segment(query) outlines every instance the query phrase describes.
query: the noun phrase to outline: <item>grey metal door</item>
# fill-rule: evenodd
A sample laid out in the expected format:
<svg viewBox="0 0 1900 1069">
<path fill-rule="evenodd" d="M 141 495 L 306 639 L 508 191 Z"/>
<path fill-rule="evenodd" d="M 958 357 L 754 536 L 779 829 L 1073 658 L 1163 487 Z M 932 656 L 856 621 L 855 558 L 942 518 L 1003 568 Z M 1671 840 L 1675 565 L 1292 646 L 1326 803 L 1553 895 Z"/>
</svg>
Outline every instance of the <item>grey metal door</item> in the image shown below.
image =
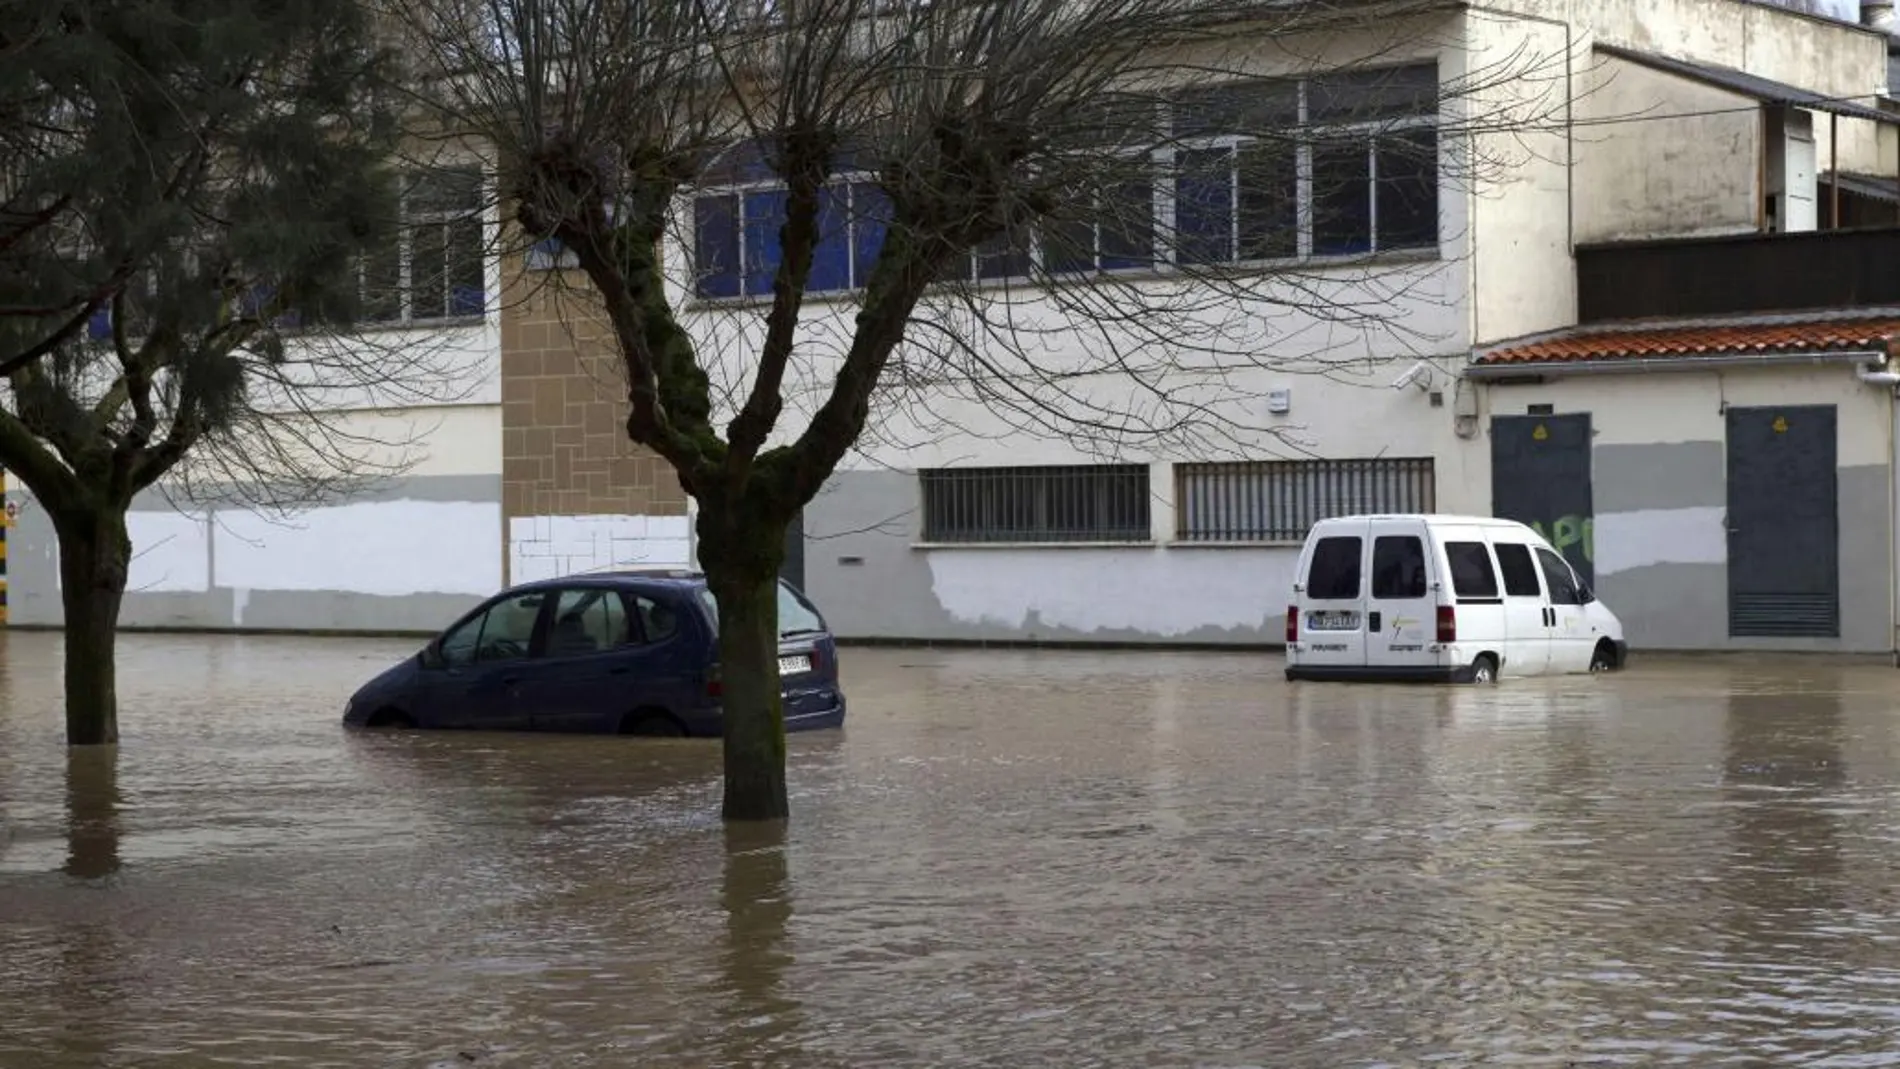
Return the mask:
<svg viewBox="0 0 1900 1069">
<path fill-rule="evenodd" d="M 1836 637 L 1840 636 L 1837 453 L 1837 412 L 1831 404 L 1798 406 L 1732 407 L 1727 410 L 1727 522 L 1729 635 L 1739 637 Z"/>
<path fill-rule="evenodd" d="M 1492 481 L 1492 514 L 1529 524 L 1553 544 L 1585 583 L 1594 585 L 1593 552 L 1593 500 L 1590 414 L 1494 416 L 1491 427 Z"/>
<path fill-rule="evenodd" d="M 802 524 L 802 509 L 792 519 L 786 531 L 785 551 L 780 573 L 780 578 L 802 591 L 804 587 L 805 571 L 805 541 Z"/>
</svg>

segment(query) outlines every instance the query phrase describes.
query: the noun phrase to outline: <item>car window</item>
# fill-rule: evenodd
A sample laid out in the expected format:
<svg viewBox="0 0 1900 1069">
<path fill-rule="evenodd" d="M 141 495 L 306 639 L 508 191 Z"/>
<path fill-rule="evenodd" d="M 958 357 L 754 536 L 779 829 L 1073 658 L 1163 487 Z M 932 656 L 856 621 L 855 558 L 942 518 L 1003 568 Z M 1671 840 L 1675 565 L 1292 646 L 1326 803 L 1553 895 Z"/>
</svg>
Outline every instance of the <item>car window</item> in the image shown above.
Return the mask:
<svg viewBox="0 0 1900 1069">
<path fill-rule="evenodd" d="M 504 599 L 485 612 L 465 622 L 444 637 L 439 649 L 445 663 L 451 666 L 465 665 L 477 661 L 487 662 L 524 658 L 528 655 L 538 614 L 545 598 L 545 592 L 534 591 Z"/>
<path fill-rule="evenodd" d="M 1306 596 L 1316 600 L 1349 600 L 1358 598 L 1361 584 L 1361 569 L 1362 539 L 1356 536 L 1334 536 L 1322 538 L 1315 544 L 1306 579 Z"/>
<path fill-rule="evenodd" d="M 645 642 L 651 644 L 665 641 L 679 632 L 678 616 L 675 608 L 645 596 L 635 595 L 634 601 Z"/>
<path fill-rule="evenodd" d="M 1380 536 L 1375 539 L 1372 566 L 1372 597 L 1376 599 L 1424 598 L 1427 590 L 1423 542 L 1418 536 Z"/>
<path fill-rule="evenodd" d="M 827 630 L 827 626 L 821 616 L 798 595 L 791 587 L 781 580 L 777 588 L 778 622 L 781 636 L 809 633 Z M 712 626 L 717 630 L 719 618 L 715 595 L 707 588 L 701 588 L 698 593 Z"/>
<path fill-rule="evenodd" d="M 624 603 L 618 591 L 605 588 L 584 588 L 563 591 L 557 604 L 547 643 L 548 655 L 554 657 L 586 655 L 627 644 L 629 621 Z"/>
<path fill-rule="evenodd" d="M 1481 542 L 1446 542 L 1445 547 L 1451 574 L 1454 593 L 1460 598 L 1496 598 L 1500 596 L 1497 578 L 1487 546 Z"/>
<path fill-rule="evenodd" d="M 1549 589 L 1551 603 L 1558 605 L 1577 605 L 1583 603 L 1578 585 L 1567 563 L 1550 550 L 1538 546 L 1536 553 Z"/>
<path fill-rule="evenodd" d="M 778 621 L 781 636 L 820 632 L 826 629 L 823 619 L 804 602 L 802 598 L 782 581 L 778 585 Z"/>
<path fill-rule="evenodd" d="M 1541 597 L 1542 591 L 1529 547 L 1523 544 L 1499 542 L 1493 544 L 1506 593 L 1511 596 Z"/>
</svg>

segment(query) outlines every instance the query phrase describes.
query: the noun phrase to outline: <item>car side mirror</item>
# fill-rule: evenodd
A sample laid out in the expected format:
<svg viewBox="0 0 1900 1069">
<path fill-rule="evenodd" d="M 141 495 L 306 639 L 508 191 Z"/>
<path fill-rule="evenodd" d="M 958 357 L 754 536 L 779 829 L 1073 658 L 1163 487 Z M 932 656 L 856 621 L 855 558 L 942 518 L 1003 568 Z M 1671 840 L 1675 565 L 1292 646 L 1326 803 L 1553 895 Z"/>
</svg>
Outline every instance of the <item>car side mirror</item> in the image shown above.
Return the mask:
<svg viewBox="0 0 1900 1069">
<path fill-rule="evenodd" d="M 1589 604 L 1596 601 L 1596 597 L 1591 589 L 1587 586 L 1579 584 L 1579 588 L 1580 604 Z"/>
<path fill-rule="evenodd" d="M 432 642 L 421 650 L 418 655 L 418 662 L 421 668 L 428 670 L 435 670 L 441 668 L 444 662 L 435 644 Z"/>
</svg>

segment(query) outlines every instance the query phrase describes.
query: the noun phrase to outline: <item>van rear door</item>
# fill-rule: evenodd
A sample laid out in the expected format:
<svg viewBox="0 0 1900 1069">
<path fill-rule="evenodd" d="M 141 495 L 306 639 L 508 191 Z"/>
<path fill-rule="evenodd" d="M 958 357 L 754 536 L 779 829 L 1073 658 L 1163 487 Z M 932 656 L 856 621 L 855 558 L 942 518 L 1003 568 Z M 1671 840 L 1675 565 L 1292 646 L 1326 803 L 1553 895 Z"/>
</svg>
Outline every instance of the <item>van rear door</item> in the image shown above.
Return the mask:
<svg viewBox="0 0 1900 1069">
<path fill-rule="evenodd" d="M 1410 668 L 1432 666 L 1438 659 L 1432 647 L 1436 640 L 1436 595 L 1432 588 L 1434 577 L 1429 561 L 1427 528 L 1423 521 L 1395 518 L 1369 521 L 1370 550 L 1369 595 L 1366 604 L 1365 637 L 1368 664 L 1382 668 Z"/>
<path fill-rule="evenodd" d="M 1367 663 L 1365 625 L 1366 558 L 1369 551 L 1367 520 L 1325 520 L 1308 540 L 1297 592 L 1302 665 L 1363 667 Z"/>
</svg>

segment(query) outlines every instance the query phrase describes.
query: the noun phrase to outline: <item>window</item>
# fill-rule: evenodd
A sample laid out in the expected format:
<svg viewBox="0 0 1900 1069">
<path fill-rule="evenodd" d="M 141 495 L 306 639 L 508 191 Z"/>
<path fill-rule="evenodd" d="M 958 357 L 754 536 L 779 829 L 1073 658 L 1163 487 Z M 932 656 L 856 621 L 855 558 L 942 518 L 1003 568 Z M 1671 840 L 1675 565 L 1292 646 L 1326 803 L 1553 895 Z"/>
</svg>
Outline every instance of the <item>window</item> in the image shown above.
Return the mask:
<svg viewBox="0 0 1900 1069">
<path fill-rule="evenodd" d="M 825 622 L 808 603 L 781 580 L 777 586 L 777 606 L 778 624 L 781 637 L 809 634 L 826 630 Z M 715 597 L 709 589 L 701 588 L 700 597 L 716 628 L 718 619 L 718 611 Z"/>
<path fill-rule="evenodd" d="M 1579 586 L 1568 564 L 1550 550 L 1538 547 L 1536 552 L 1549 592 L 1550 600 L 1553 605 L 1578 605 L 1583 603 Z"/>
<path fill-rule="evenodd" d="M 471 663 L 520 659 L 528 656 L 536 624 L 545 595 L 541 590 L 507 598 L 448 633 L 438 648 L 447 666 L 464 666 Z"/>
<path fill-rule="evenodd" d="M 1331 460 L 1222 462 L 1175 464 L 1177 538 L 1188 542 L 1300 542 L 1319 519 L 1363 513 L 1427 513 L 1435 510 L 1435 481 L 1432 457 Z"/>
<path fill-rule="evenodd" d="M 1425 597 L 1427 592 L 1425 557 L 1422 540 L 1415 536 L 1382 536 L 1375 539 L 1372 566 L 1372 597 L 1376 599 L 1412 599 Z"/>
<path fill-rule="evenodd" d="M 1361 584 L 1361 570 L 1362 540 L 1354 535 L 1321 538 L 1315 545 L 1307 574 L 1305 594 L 1310 600 L 1352 600 L 1358 598 Z"/>
<path fill-rule="evenodd" d="M 928 470 L 921 472 L 924 541 L 952 543 L 1042 542 L 1139 542 L 1151 540 L 1151 505 L 1146 464 L 1123 465 L 1015 467 Z"/>
<path fill-rule="evenodd" d="M 627 644 L 629 636 L 626 607 L 619 593 L 611 589 L 587 588 L 561 592 L 548 637 L 548 655 L 557 657 L 589 654 Z"/>
<path fill-rule="evenodd" d="M 453 167 L 405 176 L 398 194 L 401 223 L 395 242 L 365 256 L 360 268 L 363 318 L 371 322 L 411 323 L 478 316 L 486 311 L 484 196 L 482 171 L 476 167 Z"/>
<path fill-rule="evenodd" d="M 1510 596 L 1541 597 L 1542 591 L 1528 546 L 1520 544 L 1508 543 L 1494 543 L 1494 548 L 1503 580 L 1505 593 Z"/>
<path fill-rule="evenodd" d="M 645 596 L 636 596 L 634 600 L 641 625 L 643 639 L 646 644 L 655 644 L 666 641 L 678 633 L 679 627 L 678 615 L 674 608 Z M 711 598 L 710 591 L 702 591 L 709 602 Z"/>
<path fill-rule="evenodd" d="M 1494 599 L 1500 597 L 1497 577 L 1488 548 L 1483 542 L 1447 542 L 1445 546 L 1455 595 L 1461 599 Z"/>
<path fill-rule="evenodd" d="M 787 215 L 787 195 L 781 187 L 765 185 L 729 192 L 700 195 L 694 199 L 695 292 L 702 299 L 769 295 L 783 255 L 779 237 Z M 821 191 L 817 235 L 806 292 L 818 293 L 864 287 L 881 248 L 890 204 L 879 186 L 869 181 L 835 183 Z"/>
<path fill-rule="evenodd" d="M 1181 90 L 1160 111 L 1161 130 L 1148 147 L 1120 146 L 1131 165 L 1067 196 L 1068 208 L 1035 226 L 1018 225 L 948 269 L 947 279 L 992 281 L 1034 274 L 1075 275 L 1185 265 L 1245 264 L 1321 256 L 1436 249 L 1439 243 L 1439 87 L 1436 61 L 1388 68 L 1342 71 L 1305 79 L 1265 79 Z M 778 234 L 786 216 L 784 186 L 754 141 L 735 144 L 693 198 L 695 292 L 703 299 L 767 296 L 780 259 Z M 809 291 L 824 292 L 863 287 L 881 249 L 891 204 L 869 174 L 848 166 L 823 195 Z M 1120 120 L 1090 136 L 1116 136 L 1127 128 L 1153 130 L 1152 109 L 1145 118 Z"/>
</svg>

